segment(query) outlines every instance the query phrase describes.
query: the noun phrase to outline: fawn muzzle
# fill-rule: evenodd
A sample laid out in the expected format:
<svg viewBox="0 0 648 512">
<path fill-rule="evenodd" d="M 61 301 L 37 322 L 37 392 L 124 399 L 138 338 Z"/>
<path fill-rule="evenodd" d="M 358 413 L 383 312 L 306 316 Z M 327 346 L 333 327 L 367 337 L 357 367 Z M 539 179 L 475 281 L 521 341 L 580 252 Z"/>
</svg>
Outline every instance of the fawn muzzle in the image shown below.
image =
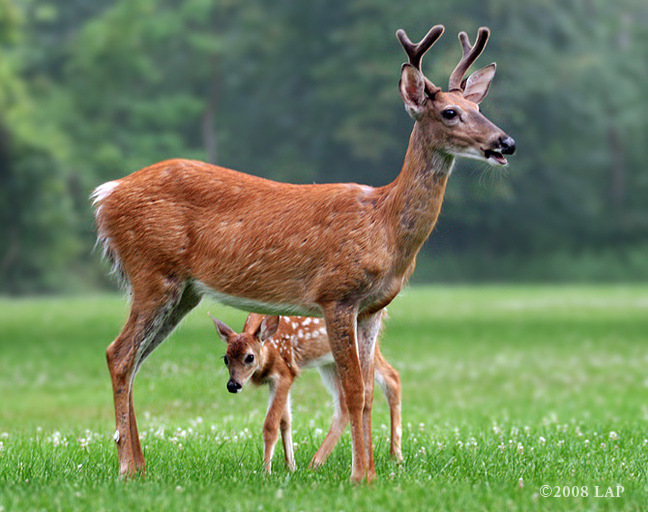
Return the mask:
<svg viewBox="0 0 648 512">
<path fill-rule="evenodd" d="M 242 389 L 242 385 L 236 381 L 232 379 L 230 379 L 227 384 L 227 390 L 231 393 L 237 393 L 241 391 Z"/>
</svg>

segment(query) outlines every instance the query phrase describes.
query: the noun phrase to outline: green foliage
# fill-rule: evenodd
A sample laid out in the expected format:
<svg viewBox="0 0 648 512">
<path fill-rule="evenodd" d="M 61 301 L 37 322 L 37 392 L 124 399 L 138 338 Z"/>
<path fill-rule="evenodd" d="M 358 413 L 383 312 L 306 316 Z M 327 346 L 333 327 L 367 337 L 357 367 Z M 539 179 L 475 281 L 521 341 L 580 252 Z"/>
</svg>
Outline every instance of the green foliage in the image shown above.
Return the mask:
<svg viewBox="0 0 648 512">
<path fill-rule="evenodd" d="M 246 388 L 238 395 L 227 393 L 222 341 L 218 340 L 206 311 L 216 312 L 231 326 L 242 326 L 244 313 L 210 304 L 201 305 L 145 363 L 135 383 L 135 401 L 148 471 L 145 480 L 118 481 L 110 380 L 105 364 L 105 347 L 115 337 L 127 313 L 127 302 L 119 297 L 88 297 L 60 300 L 0 300 L 0 376 L 0 506 L 7 510 L 243 510 L 444 510 L 579 510 L 642 511 L 647 498 L 645 376 L 648 288 L 605 286 L 597 287 L 456 287 L 407 289 L 392 306 L 380 343 L 384 355 L 400 371 L 403 390 L 403 465 L 397 466 L 388 458 L 388 408 L 377 390 L 373 423 L 378 481 L 372 486 L 349 484 L 351 453 L 348 430 L 325 466 L 315 473 L 306 467 L 328 428 L 333 405 L 316 371 L 304 371 L 292 390 L 294 440 L 298 471 L 291 475 L 283 468 L 281 446 L 277 448 L 273 475 L 262 474 L 262 426 L 267 404 L 267 389 Z M 542 498 L 538 493 L 541 485 L 589 487 L 589 498 Z M 619 485 L 626 489 L 620 498 L 594 498 L 594 488 Z"/>
<path fill-rule="evenodd" d="M 483 105 L 485 113 L 517 139 L 519 150 L 506 171 L 490 170 L 483 174 L 474 162 L 460 162 L 451 180 L 432 248 L 445 258 L 463 260 L 479 269 L 479 259 L 510 255 L 512 268 L 531 260 L 541 263 L 549 255 L 635 251 L 648 235 L 647 176 L 642 171 L 646 155 L 648 104 L 644 99 L 648 67 L 645 57 L 648 9 L 642 0 L 605 1 L 509 0 L 461 0 L 446 4 L 416 0 L 406 6 L 387 0 L 339 0 L 299 3 L 220 0 L 0 0 L 0 127 L 2 131 L 0 185 L 7 200 L 0 210 L 0 283 L 0 292 L 62 291 L 102 283 L 95 259 L 89 255 L 93 240 L 88 194 L 96 185 L 169 157 L 197 158 L 274 179 L 299 183 L 345 181 L 382 185 L 392 180 L 399 170 L 412 123 L 404 112 L 396 87 L 399 65 L 406 57 L 392 34 L 401 26 L 417 39 L 434 23 L 444 23 L 447 31 L 423 62 L 425 73 L 443 87 L 461 52 L 455 34 L 464 29 L 473 37 L 479 25 L 490 25 L 493 35 L 481 63 L 499 62 L 497 81 Z M 16 237 L 20 239 L 20 258 L 13 257 Z M 502 278 L 519 280 L 521 273 L 513 271 Z M 545 277 L 564 279 L 562 272 Z"/>
</svg>

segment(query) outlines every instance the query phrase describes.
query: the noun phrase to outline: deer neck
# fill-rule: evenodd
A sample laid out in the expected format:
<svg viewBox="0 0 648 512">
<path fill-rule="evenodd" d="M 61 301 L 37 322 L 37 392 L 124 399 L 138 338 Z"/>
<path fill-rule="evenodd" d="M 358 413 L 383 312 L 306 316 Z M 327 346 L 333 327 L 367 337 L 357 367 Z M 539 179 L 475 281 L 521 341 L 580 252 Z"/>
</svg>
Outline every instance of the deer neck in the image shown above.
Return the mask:
<svg viewBox="0 0 648 512">
<path fill-rule="evenodd" d="M 401 271 L 410 267 L 422 245 L 428 238 L 438 218 L 445 192 L 447 181 L 454 163 L 454 157 L 439 149 L 437 144 L 423 133 L 417 122 L 412 132 L 402 169 L 395 181 L 388 185 L 387 199 L 385 203 L 392 226 L 395 245 L 400 261 Z"/>
</svg>

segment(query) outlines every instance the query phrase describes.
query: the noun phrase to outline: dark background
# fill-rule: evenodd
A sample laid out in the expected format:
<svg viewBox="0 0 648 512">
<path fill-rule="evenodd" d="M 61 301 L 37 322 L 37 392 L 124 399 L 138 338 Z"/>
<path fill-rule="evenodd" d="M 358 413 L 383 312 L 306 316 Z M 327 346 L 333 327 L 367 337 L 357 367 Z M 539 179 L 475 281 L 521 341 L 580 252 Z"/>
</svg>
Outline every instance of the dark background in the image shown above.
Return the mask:
<svg viewBox="0 0 648 512">
<path fill-rule="evenodd" d="M 473 40 L 480 25 L 490 26 L 492 38 L 478 65 L 498 61 L 498 74 L 482 109 L 485 114 L 517 140 L 518 152 L 504 171 L 473 161 L 460 161 L 452 176 L 438 226 L 421 254 L 415 282 L 542 281 L 629 281 L 648 280 L 648 173 L 645 168 L 648 137 L 648 4 L 643 0 L 534 0 L 482 0 L 426 1 L 361 0 L 244 2 L 233 0 L 0 0 L 0 294 L 79 292 L 110 287 L 96 252 L 89 195 L 94 186 L 170 157 L 195 158 L 278 180 L 303 183 L 345 181 L 382 185 L 397 177 L 412 125 L 397 91 L 400 65 L 406 58 L 393 33 L 401 27 L 416 41 L 434 24 L 443 23 L 447 32 L 423 61 L 427 77 L 444 87 L 461 54 L 456 34 L 465 29 Z"/>
</svg>

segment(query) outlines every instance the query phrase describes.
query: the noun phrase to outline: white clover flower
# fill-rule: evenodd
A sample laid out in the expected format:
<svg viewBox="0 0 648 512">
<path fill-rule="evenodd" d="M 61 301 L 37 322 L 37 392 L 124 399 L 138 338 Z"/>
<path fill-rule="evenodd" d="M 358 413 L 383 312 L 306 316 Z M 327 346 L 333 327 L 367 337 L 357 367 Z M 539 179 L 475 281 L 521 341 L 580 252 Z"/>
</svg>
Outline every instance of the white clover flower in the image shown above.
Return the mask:
<svg viewBox="0 0 648 512">
<path fill-rule="evenodd" d="M 616 432 L 612 431 L 609 434 L 609 438 L 614 441 L 618 440 L 618 434 Z"/>
<path fill-rule="evenodd" d="M 546 443 L 546 439 L 542 436 L 540 436 L 539 439 L 540 444 L 544 445 Z"/>
</svg>

